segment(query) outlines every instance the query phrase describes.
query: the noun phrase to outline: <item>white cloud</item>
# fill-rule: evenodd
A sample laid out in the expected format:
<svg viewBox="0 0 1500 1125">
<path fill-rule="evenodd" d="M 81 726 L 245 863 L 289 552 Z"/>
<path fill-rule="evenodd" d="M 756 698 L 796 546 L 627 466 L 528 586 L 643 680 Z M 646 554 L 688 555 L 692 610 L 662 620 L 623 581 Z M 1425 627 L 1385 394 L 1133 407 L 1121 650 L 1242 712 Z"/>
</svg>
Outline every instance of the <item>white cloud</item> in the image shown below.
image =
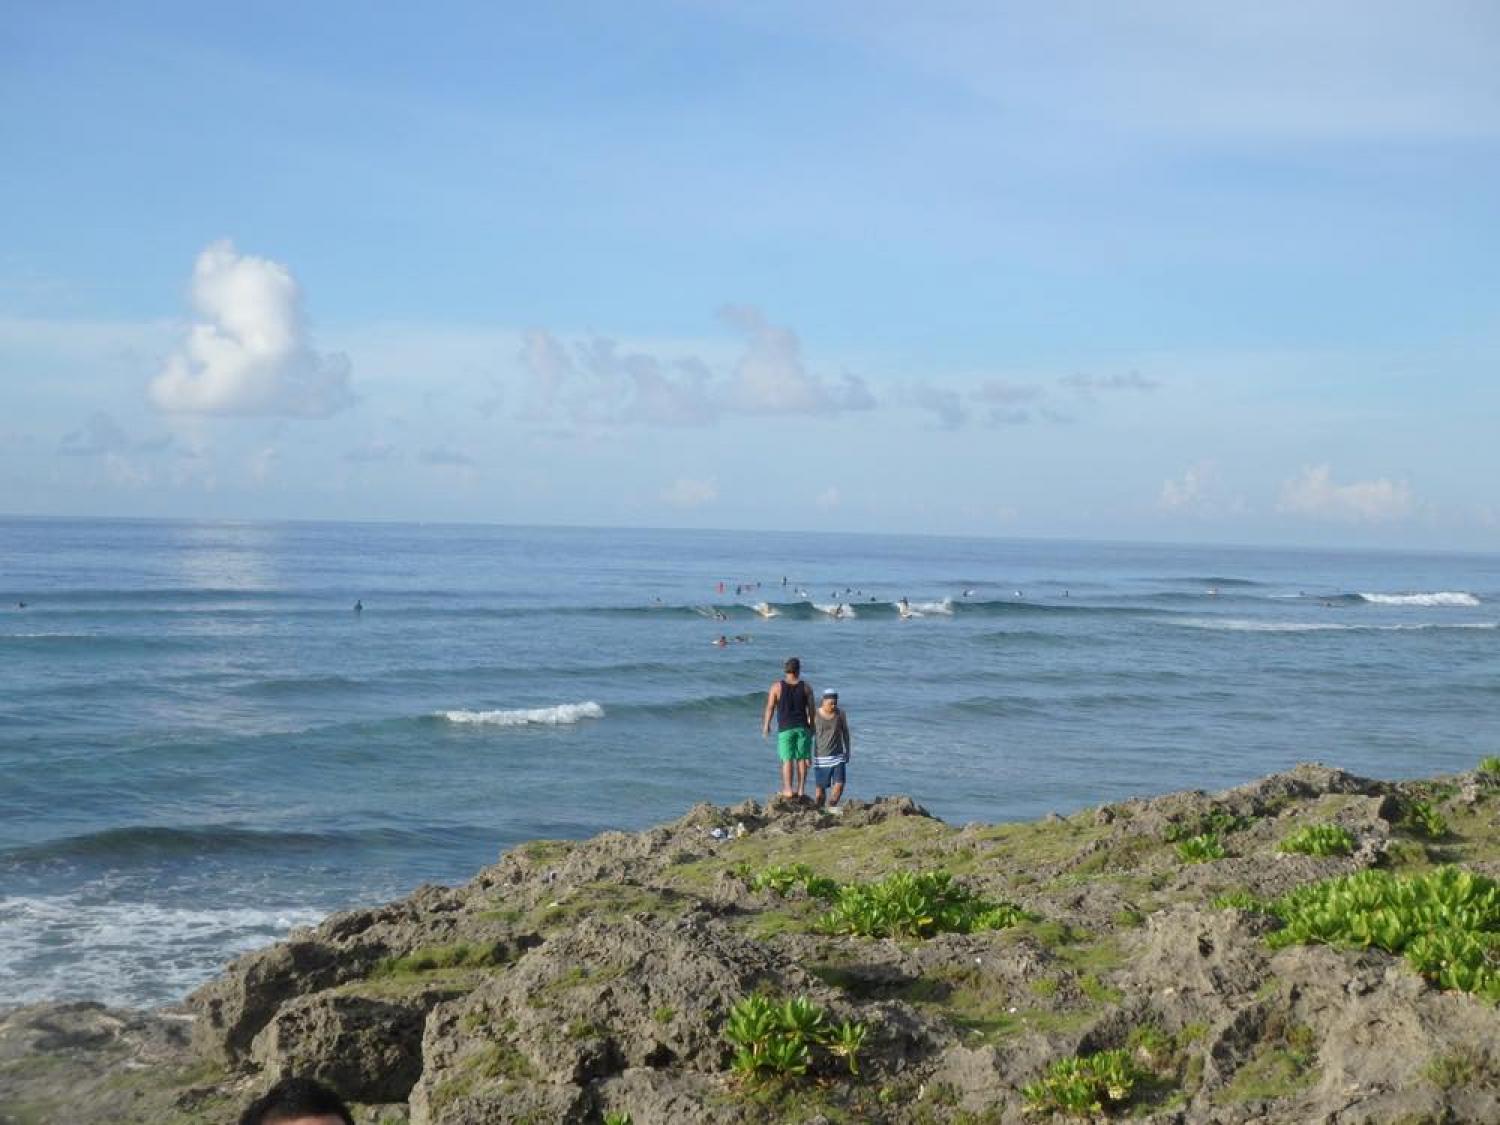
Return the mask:
<svg viewBox="0 0 1500 1125">
<path fill-rule="evenodd" d="M 581 426 L 634 425 L 688 427 L 713 425 L 726 415 L 776 413 L 833 413 L 873 408 L 876 401 L 861 378 L 847 373 L 836 379 L 822 379 L 806 371 L 795 332 L 771 324 L 755 308 L 735 307 L 723 311 L 723 318 L 746 335 L 745 353 L 729 369 L 717 368 L 695 355 L 671 358 L 625 349 L 609 338 L 593 337 L 569 346 L 544 329 L 525 332 L 519 358 L 530 379 L 519 417 L 530 421 L 566 420 Z"/>
<path fill-rule="evenodd" d="M 1163 481 L 1159 501 L 1161 507 L 1169 511 L 1184 511 L 1202 507 L 1208 500 L 1206 493 L 1210 490 L 1217 475 L 1216 466 L 1210 461 L 1200 461 L 1187 469 L 1180 479 Z"/>
<path fill-rule="evenodd" d="M 697 508 L 718 500 L 718 487 L 715 479 L 696 479 L 683 477 L 676 480 L 661 492 L 661 500 L 670 506 L 681 509 Z"/>
<path fill-rule="evenodd" d="M 960 429 L 968 421 L 968 412 L 959 394 L 954 390 L 936 387 L 926 384 L 915 384 L 906 388 L 903 397 L 907 403 L 919 409 L 930 411 L 934 414 L 939 428 L 946 430 Z"/>
<path fill-rule="evenodd" d="M 725 307 L 720 314 L 724 321 L 739 329 L 746 337 L 747 351 L 735 367 L 729 394 L 730 404 L 747 413 L 794 413 L 800 411 L 855 411 L 873 408 L 877 403 L 862 379 L 847 373 L 833 383 L 810 374 L 803 363 L 799 338 L 793 330 L 770 323 L 758 308 L 742 305 Z"/>
<path fill-rule="evenodd" d="M 189 414 L 325 418 L 352 404 L 349 386 L 349 359 L 340 353 L 320 354 L 312 349 L 302 315 L 300 289 L 287 267 L 271 260 L 238 254 L 230 241 L 212 243 L 200 253 L 195 265 L 190 297 L 200 319 L 149 386 L 152 402 L 166 412 Z"/>
<path fill-rule="evenodd" d="M 1358 522 L 1375 522 L 1400 519 L 1410 514 L 1414 507 L 1413 495 L 1407 482 L 1385 479 L 1337 484 L 1332 479 L 1330 465 L 1307 467 L 1300 476 L 1283 483 L 1278 509 L 1284 512 L 1313 517 L 1323 517 Z"/>
<path fill-rule="evenodd" d="M 841 503 L 841 492 L 836 486 L 829 486 L 816 497 L 814 503 L 819 509 L 830 511 L 837 508 Z"/>
</svg>

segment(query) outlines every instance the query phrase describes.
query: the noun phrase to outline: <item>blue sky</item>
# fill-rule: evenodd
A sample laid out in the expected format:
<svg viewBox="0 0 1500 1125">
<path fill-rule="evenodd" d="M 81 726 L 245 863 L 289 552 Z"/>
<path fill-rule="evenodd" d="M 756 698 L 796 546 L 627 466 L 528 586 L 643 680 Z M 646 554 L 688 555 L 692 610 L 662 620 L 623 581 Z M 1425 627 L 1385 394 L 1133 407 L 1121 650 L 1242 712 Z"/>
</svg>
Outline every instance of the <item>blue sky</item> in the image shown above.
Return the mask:
<svg viewBox="0 0 1500 1125">
<path fill-rule="evenodd" d="M 373 5 L 13 4 L 0 38 L 0 510 L 13 513 L 446 520 L 848 530 L 1500 549 L 1497 363 L 1500 316 L 1500 11 L 1485 3 L 786 4 L 637 3 L 535 5 L 438 4 L 372 13 Z"/>
</svg>

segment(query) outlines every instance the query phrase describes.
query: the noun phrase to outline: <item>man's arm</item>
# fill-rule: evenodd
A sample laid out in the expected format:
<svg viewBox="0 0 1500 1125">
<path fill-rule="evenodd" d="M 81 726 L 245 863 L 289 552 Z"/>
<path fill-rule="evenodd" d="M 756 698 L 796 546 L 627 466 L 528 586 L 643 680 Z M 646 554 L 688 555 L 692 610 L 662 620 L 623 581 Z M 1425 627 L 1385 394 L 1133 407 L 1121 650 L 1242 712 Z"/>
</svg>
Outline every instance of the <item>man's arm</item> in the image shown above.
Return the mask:
<svg viewBox="0 0 1500 1125">
<path fill-rule="evenodd" d="M 769 689 L 763 714 L 762 725 L 763 737 L 768 737 L 770 730 L 770 723 L 780 692 L 781 684 L 779 680 Z"/>
<path fill-rule="evenodd" d="M 816 706 L 813 687 L 804 679 L 802 683 L 805 689 L 803 697 L 807 724 L 809 728 L 815 728 L 815 718 Z"/>
<path fill-rule="evenodd" d="M 841 712 L 841 719 L 844 754 L 846 758 L 852 757 L 852 736 L 848 722 L 847 715 Z"/>
</svg>

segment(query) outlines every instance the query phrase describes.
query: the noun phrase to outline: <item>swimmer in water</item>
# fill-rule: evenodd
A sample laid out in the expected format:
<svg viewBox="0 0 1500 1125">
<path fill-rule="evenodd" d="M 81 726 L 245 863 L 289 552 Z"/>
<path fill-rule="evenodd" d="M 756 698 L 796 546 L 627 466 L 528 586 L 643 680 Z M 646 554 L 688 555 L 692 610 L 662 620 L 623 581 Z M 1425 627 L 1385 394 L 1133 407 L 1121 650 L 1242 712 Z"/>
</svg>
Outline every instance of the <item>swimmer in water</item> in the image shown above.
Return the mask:
<svg viewBox="0 0 1500 1125">
<path fill-rule="evenodd" d="M 720 635 L 711 642 L 716 647 L 727 647 L 728 643 L 728 639 L 723 635 Z"/>
<path fill-rule="evenodd" d="M 362 600 L 357 600 L 353 607 L 353 612 L 358 614 L 363 612 Z"/>
</svg>

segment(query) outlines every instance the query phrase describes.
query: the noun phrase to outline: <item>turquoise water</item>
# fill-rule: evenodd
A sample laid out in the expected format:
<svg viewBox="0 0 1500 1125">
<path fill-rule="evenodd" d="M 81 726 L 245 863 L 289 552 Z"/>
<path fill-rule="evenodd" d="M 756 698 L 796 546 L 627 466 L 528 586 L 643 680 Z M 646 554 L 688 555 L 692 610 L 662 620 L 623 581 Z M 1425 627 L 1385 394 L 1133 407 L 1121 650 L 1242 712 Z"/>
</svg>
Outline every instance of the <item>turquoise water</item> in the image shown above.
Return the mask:
<svg viewBox="0 0 1500 1125">
<path fill-rule="evenodd" d="M 426 881 L 459 882 L 517 840 L 638 827 L 678 815 L 695 801 L 764 797 L 776 787 L 774 752 L 757 731 L 764 693 L 787 655 L 798 654 L 813 686 L 839 688 L 855 734 L 851 795 L 907 792 L 948 820 L 1025 818 L 1134 794 L 1228 785 L 1310 758 L 1389 777 L 1465 768 L 1500 745 L 1500 559 L 1484 556 L 1375 554 L 952 539 L 447 526 L 4 520 L 0 538 L 0 1003 L 71 995 L 138 1004 L 176 999 L 227 958 L 333 909 L 385 900 Z M 854 612 L 840 621 L 823 610 L 842 602 Z M 718 634 L 749 639 L 715 648 Z"/>
</svg>

